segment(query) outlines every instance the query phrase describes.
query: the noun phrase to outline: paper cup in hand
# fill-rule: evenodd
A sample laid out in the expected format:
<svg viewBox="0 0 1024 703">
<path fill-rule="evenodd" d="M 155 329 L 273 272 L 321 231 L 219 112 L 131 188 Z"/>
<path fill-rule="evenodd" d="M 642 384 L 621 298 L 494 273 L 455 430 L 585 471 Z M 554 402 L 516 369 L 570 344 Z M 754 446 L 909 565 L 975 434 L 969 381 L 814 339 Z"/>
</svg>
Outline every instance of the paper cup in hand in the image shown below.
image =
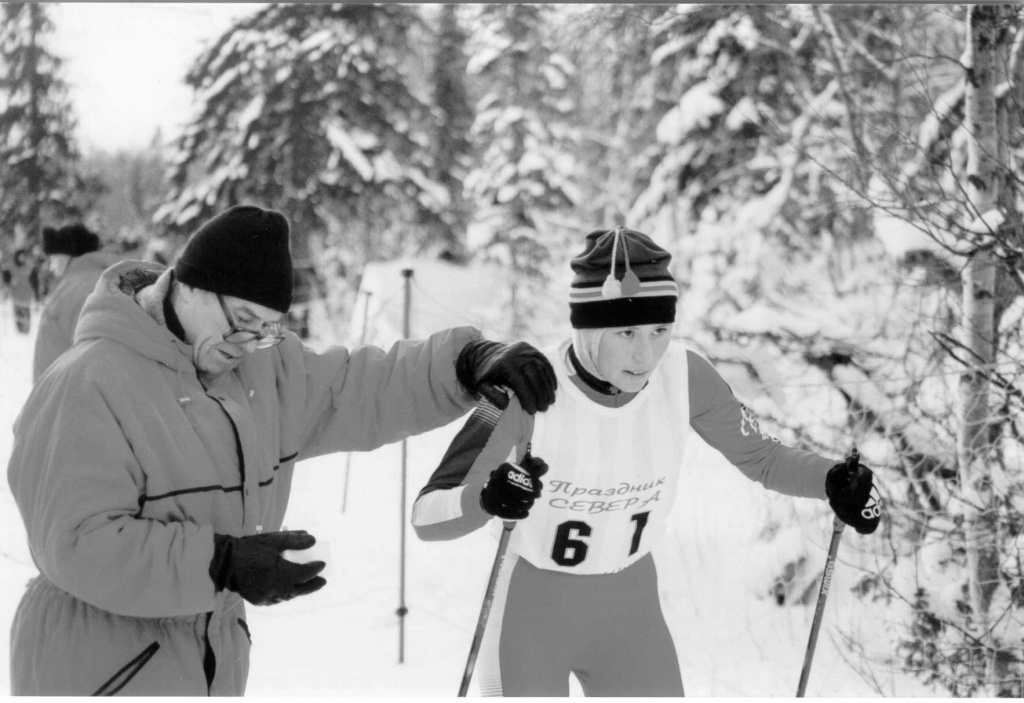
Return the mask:
<svg viewBox="0 0 1024 703">
<path fill-rule="evenodd" d="M 326 563 L 325 568 L 318 574 L 326 579 L 330 579 L 331 567 L 331 555 L 329 542 L 322 540 L 318 540 L 313 546 L 307 549 L 297 550 L 286 550 L 282 552 L 282 557 L 287 560 L 296 563 L 306 563 L 316 561 L 322 561 Z"/>
</svg>

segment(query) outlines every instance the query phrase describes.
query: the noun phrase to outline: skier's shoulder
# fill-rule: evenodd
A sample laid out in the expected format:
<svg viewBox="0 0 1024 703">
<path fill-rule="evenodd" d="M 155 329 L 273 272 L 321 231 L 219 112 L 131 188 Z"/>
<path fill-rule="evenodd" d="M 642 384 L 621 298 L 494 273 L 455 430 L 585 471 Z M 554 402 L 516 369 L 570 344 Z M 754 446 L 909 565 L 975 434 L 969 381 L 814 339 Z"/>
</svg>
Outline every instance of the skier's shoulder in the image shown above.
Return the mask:
<svg viewBox="0 0 1024 703">
<path fill-rule="evenodd" d="M 674 351 L 674 357 L 681 363 L 685 364 L 690 381 L 719 376 L 718 372 L 706 353 L 702 351 L 695 345 L 673 340 L 669 350 Z"/>
<path fill-rule="evenodd" d="M 670 344 L 671 359 L 674 367 L 684 379 L 692 403 L 696 400 L 712 398 L 727 390 L 727 385 L 720 373 L 705 353 L 696 346 L 676 341 Z"/>
<path fill-rule="evenodd" d="M 668 376 L 677 382 L 686 383 L 693 372 L 691 368 L 695 352 L 685 343 L 679 340 L 673 339 L 669 343 L 661 360 L 660 365 Z"/>
</svg>

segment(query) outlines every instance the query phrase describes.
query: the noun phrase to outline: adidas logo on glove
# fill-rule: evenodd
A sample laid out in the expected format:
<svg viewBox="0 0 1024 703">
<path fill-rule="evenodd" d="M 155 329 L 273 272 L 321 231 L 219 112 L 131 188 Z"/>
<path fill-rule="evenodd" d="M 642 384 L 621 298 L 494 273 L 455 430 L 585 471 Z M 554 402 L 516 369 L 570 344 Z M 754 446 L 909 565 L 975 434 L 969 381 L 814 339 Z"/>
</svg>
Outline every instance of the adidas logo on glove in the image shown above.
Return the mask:
<svg viewBox="0 0 1024 703">
<path fill-rule="evenodd" d="M 882 500 L 876 487 L 872 486 L 868 502 L 861 511 L 861 516 L 867 520 L 878 519 L 881 515 L 881 508 Z"/>
<path fill-rule="evenodd" d="M 515 485 L 522 488 L 527 491 L 532 492 L 534 487 L 532 479 L 528 472 L 522 467 L 515 464 L 509 463 L 509 469 L 506 477 Z"/>
</svg>

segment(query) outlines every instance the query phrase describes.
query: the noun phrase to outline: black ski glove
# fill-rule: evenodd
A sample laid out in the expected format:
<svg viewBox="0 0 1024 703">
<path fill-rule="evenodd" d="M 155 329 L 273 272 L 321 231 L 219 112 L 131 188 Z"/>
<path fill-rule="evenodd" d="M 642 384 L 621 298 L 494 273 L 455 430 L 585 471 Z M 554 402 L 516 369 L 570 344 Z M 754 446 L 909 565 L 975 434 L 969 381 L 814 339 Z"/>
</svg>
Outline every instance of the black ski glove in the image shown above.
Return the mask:
<svg viewBox="0 0 1024 703">
<path fill-rule="evenodd" d="M 544 461 L 526 454 L 521 465 L 505 462 L 492 471 L 480 494 L 480 504 L 484 511 L 503 520 L 520 520 L 526 518 L 536 498 L 540 496 L 543 486 L 539 478 L 547 472 L 548 466 Z"/>
<path fill-rule="evenodd" d="M 828 472 L 826 479 L 826 493 L 833 511 L 844 523 L 853 527 L 861 534 L 871 534 L 877 529 L 881 514 L 881 499 L 873 483 L 873 471 L 859 463 L 859 455 L 855 449 L 843 463 L 834 465 Z"/>
<path fill-rule="evenodd" d="M 554 402 L 557 383 L 554 370 L 545 356 L 536 348 L 525 342 L 517 342 L 511 345 L 480 339 L 469 343 L 460 351 L 456 364 L 456 376 L 460 383 L 475 397 L 482 395 L 503 411 L 508 406 L 508 396 L 498 388 L 504 385 L 518 397 L 523 408 L 529 414 L 545 411 Z"/>
<path fill-rule="evenodd" d="M 218 592 L 225 588 L 236 592 L 253 605 L 274 604 L 317 591 L 326 584 L 326 579 L 316 575 L 327 566 L 323 560 L 300 564 L 283 559 L 281 551 L 306 549 L 315 545 L 315 538 L 304 531 L 283 531 L 240 537 L 234 537 L 218 534 L 214 535 L 215 549 L 209 572 Z"/>
</svg>

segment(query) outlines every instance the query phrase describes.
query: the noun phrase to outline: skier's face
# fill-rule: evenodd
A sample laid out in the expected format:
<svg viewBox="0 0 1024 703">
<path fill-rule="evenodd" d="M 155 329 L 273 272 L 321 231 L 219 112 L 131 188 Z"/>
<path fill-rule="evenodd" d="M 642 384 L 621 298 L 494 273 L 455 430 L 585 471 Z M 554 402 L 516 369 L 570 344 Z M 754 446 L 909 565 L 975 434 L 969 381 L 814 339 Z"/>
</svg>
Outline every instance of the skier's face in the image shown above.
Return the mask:
<svg viewBox="0 0 1024 703">
<path fill-rule="evenodd" d="M 280 312 L 252 302 L 229 296 L 218 296 L 211 293 L 203 303 L 209 314 L 204 314 L 192 335 L 193 363 L 199 372 L 209 377 L 216 377 L 238 366 L 245 354 L 256 350 L 258 343 L 256 336 L 276 330 L 282 316 Z M 227 341 L 238 337 L 254 337 L 246 341 Z"/>
<path fill-rule="evenodd" d="M 601 377 L 624 392 L 637 392 L 644 387 L 663 356 L 671 339 L 672 324 L 650 324 L 625 327 L 608 328 L 601 336 L 596 362 Z"/>
</svg>

